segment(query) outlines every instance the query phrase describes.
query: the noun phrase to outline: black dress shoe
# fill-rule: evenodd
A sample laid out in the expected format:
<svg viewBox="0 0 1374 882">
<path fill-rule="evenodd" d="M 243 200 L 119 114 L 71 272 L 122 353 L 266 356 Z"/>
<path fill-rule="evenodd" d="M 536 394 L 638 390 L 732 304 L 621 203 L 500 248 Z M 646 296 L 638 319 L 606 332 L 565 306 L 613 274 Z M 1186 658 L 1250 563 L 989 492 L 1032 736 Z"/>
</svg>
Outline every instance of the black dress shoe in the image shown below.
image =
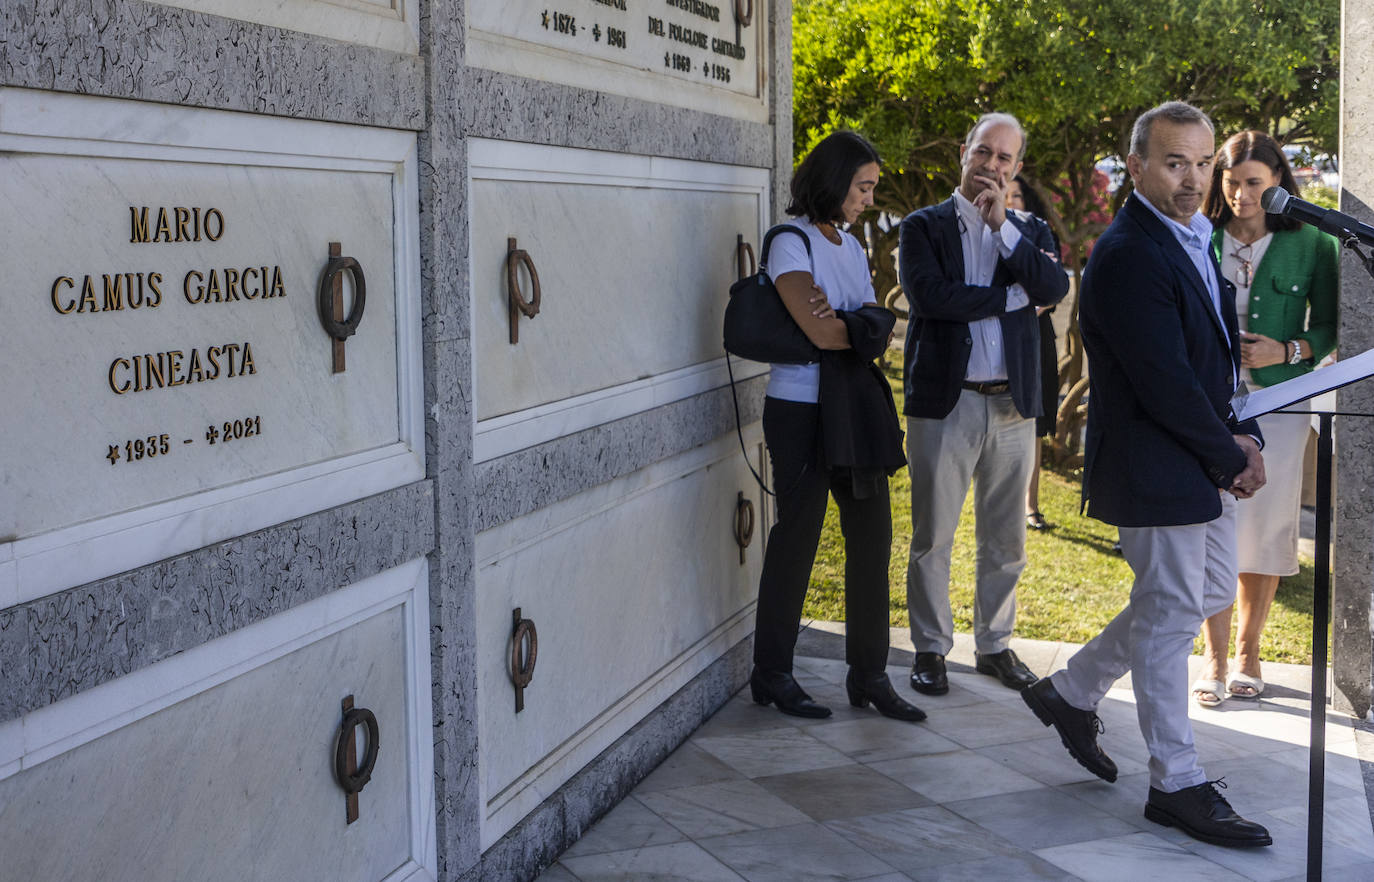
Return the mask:
<svg viewBox="0 0 1374 882">
<path fill-rule="evenodd" d="M 1266 828 L 1259 824 L 1240 817 L 1216 788 L 1218 784 L 1223 790 L 1226 786 L 1221 779 L 1214 782 L 1207 782 L 1170 793 L 1150 788 L 1144 816 L 1151 821 L 1166 826 L 1176 826 L 1193 838 L 1216 845 L 1240 847 L 1259 847 L 1272 845 L 1272 839 Z"/>
<path fill-rule="evenodd" d="M 1096 735 L 1106 729 L 1096 713 L 1075 708 L 1067 703 L 1057 691 L 1049 678 L 1043 678 L 1021 691 L 1021 697 L 1045 726 L 1054 726 L 1060 735 L 1063 744 L 1078 763 L 1105 781 L 1114 782 L 1117 777 L 1117 766 L 1096 744 Z"/>
<path fill-rule="evenodd" d="M 932 652 L 917 652 L 910 679 L 910 685 L 915 691 L 929 695 L 945 695 L 949 689 L 944 655 Z"/>
<path fill-rule="evenodd" d="M 926 713 L 919 708 L 905 701 L 896 694 L 886 673 L 880 672 L 861 674 L 852 666 L 847 675 L 846 686 L 850 703 L 853 707 L 865 708 L 871 702 L 879 713 L 887 717 L 900 720 L 916 722 L 926 719 Z"/>
<path fill-rule="evenodd" d="M 1018 690 L 1028 687 L 1039 679 L 1019 659 L 1011 648 L 1001 652 L 984 655 L 975 653 L 975 671 L 997 677 L 1004 686 Z"/>
<path fill-rule="evenodd" d="M 831 716 L 832 711 L 828 708 L 818 704 L 800 687 L 790 672 L 766 671 L 756 667 L 751 671 L 750 684 L 753 700 L 762 705 L 774 704 L 781 712 L 794 716 L 819 719 Z"/>
</svg>

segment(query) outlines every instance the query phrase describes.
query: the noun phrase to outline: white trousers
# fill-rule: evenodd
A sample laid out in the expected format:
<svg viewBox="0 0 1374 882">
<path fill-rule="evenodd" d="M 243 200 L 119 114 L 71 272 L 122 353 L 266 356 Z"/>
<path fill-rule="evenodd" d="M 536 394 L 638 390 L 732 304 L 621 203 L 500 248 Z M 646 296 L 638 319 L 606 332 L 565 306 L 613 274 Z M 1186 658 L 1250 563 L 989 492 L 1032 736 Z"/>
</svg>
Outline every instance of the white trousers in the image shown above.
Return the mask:
<svg viewBox="0 0 1374 882">
<path fill-rule="evenodd" d="M 953 645 L 953 625 L 949 589 L 952 547 L 963 504 L 972 482 L 977 550 L 973 627 L 976 651 L 985 655 L 1006 650 L 1015 622 L 1015 586 L 1025 565 L 1025 499 L 1037 449 L 1034 420 L 1021 417 L 1008 393 L 989 395 L 963 389 L 954 409 L 943 419 L 909 418 L 907 440 L 912 499 L 912 535 L 907 574 L 907 601 L 915 651 L 948 654 Z"/>
<path fill-rule="evenodd" d="M 1114 681 L 1130 670 L 1140 728 L 1148 749 L 1151 786 L 1168 793 L 1204 782 L 1207 778 L 1198 763 L 1189 716 L 1188 658 L 1203 620 L 1233 603 L 1236 589 L 1235 500 L 1229 493 L 1222 493 L 1223 514 L 1214 521 L 1192 525 L 1120 529 L 1121 547 L 1135 577 L 1128 604 L 1099 634 L 1072 657 L 1065 669 L 1052 675 L 1053 686 L 1069 704 L 1082 710 L 1094 710 Z"/>
</svg>

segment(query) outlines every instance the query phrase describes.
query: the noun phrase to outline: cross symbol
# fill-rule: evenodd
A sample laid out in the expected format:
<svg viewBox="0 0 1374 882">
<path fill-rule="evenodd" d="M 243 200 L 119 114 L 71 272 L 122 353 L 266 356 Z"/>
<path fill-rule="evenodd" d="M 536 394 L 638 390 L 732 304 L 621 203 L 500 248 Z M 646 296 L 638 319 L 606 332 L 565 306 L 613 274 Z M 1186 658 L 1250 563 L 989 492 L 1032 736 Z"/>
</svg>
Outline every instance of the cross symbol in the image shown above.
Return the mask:
<svg viewBox="0 0 1374 882">
<path fill-rule="evenodd" d="M 547 10 L 542 12 L 542 27 L 547 30 L 549 26 L 549 15 Z"/>
</svg>

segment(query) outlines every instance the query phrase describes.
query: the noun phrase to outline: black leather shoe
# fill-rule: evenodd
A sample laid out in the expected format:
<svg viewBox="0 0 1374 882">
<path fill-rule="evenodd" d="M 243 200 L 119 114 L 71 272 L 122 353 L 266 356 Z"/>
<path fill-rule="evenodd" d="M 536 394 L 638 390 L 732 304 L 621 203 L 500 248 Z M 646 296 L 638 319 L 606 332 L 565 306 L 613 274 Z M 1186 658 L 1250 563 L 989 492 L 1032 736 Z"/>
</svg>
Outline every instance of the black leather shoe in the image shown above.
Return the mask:
<svg viewBox="0 0 1374 882">
<path fill-rule="evenodd" d="M 1038 679 L 1016 655 L 1012 649 L 1006 649 L 1001 652 L 984 655 L 975 653 L 975 671 L 997 677 L 1004 686 L 1012 689 L 1021 690 L 1035 683 Z"/>
<path fill-rule="evenodd" d="M 898 696 L 885 672 L 861 674 L 852 666 L 847 675 L 846 686 L 850 703 L 853 707 L 865 708 L 871 702 L 879 713 L 887 717 L 900 720 L 916 722 L 926 719 L 926 713 Z"/>
<path fill-rule="evenodd" d="M 790 672 L 766 671 L 755 667 L 751 673 L 750 684 L 753 700 L 762 705 L 774 704 L 781 712 L 794 716 L 819 719 L 831 716 L 832 711 L 828 708 L 818 704 L 798 685 Z"/>
<path fill-rule="evenodd" d="M 1266 828 L 1259 824 L 1245 819 L 1237 815 L 1216 787 L 1226 788 L 1225 782 L 1219 779 L 1169 793 L 1150 787 L 1144 816 L 1151 821 L 1166 826 L 1176 826 L 1193 838 L 1216 845 L 1239 847 L 1259 847 L 1272 845 L 1272 839 Z"/>
<path fill-rule="evenodd" d="M 917 652 L 910 679 L 910 685 L 917 692 L 929 695 L 945 695 L 949 689 L 944 655 L 932 652 Z"/>
<path fill-rule="evenodd" d="M 1063 744 L 1078 763 L 1099 777 L 1109 782 L 1116 781 L 1118 771 L 1115 764 L 1096 743 L 1096 735 L 1106 729 L 1096 713 L 1075 708 L 1067 703 L 1057 692 L 1049 678 L 1043 678 L 1021 691 L 1021 697 L 1045 726 L 1054 726 L 1060 735 Z"/>
</svg>

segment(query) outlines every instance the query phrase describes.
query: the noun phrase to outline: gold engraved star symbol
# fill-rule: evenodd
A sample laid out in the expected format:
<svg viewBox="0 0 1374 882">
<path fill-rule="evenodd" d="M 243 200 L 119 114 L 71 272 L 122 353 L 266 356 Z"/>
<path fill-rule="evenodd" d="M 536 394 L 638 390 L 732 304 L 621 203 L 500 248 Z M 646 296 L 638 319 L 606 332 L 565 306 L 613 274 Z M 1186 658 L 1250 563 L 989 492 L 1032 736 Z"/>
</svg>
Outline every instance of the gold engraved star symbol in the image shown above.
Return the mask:
<svg viewBox="0 0 1374 882">
<path fill-rule="evenodd" d="M 542 27 L 547 30 L 549 26 L 549 15 L 547 10 L 542 12 Z"/>
<path fill-rule="evenodd" d="M 116 464 L 120 457 L 118 445 L 109 445 L 108 452 L 106 458 L 110 461 L 112 465 Z"/>
</svg>

